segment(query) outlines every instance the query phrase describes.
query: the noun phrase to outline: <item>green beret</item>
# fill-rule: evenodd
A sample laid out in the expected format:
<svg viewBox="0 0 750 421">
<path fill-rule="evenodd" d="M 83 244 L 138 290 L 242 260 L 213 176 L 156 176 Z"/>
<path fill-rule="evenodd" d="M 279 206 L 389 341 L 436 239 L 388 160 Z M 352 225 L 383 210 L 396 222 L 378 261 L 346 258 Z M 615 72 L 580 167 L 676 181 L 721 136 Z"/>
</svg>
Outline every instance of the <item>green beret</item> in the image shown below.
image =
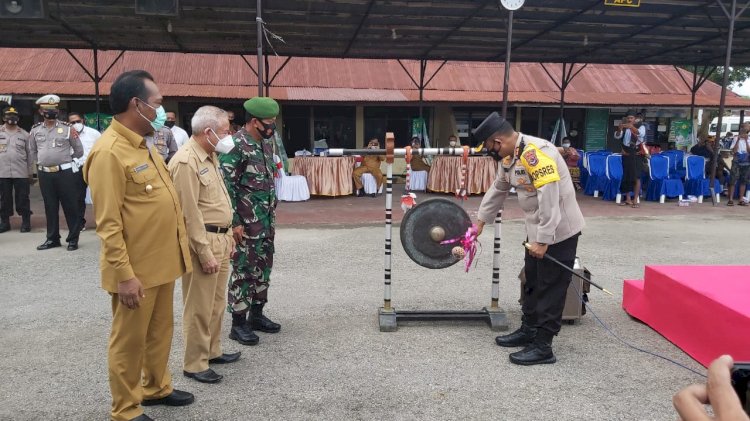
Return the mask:
<svg viewBox="0 0 750 421">
<path fill-rule="evenodd" d="M 246 111 L 253 116 L 263 119 L 275 118 L 279 112 L 279 105 L 275 100 L 269 97 L 254 97 L 246 101 L 245 101 L 243 105 Z"/>
</svg>

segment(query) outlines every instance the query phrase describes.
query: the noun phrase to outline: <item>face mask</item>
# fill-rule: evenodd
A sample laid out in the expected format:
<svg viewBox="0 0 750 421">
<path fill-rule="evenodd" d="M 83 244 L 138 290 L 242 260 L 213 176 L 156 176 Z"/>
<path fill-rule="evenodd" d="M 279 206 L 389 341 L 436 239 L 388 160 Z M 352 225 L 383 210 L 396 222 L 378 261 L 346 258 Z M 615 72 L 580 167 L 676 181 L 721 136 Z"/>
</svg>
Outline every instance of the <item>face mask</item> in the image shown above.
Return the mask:
<svg viewBox="0 0 750 421">
<path fill-rule="evenodd" d="M 500 156 L 498 152 L 493 149 L 490 149 L 487 154 L 491 157 L 496 161 L 498 161 L 498 162 L 502 160 L 502 157 Z"/>
<path fill-rule="evenodd" d="M 570 147 L 570 143 L 565 143 L 561 145 L 563 146 L 562 147 L 567 149 L 568 148 Z"/>
<path fill-rule="evenodd" d="M 450 141 L 449 144 L 450 147 L 455 147 L 457 142 L 455 141 Z"/>
<path fill-rule="evenodd" d="M 10 125 L 17 125 L 18 121 L 18 118 L 16 117 L 9 117 L 11 118 L 6 118 L 6 123 Z"/>
<path fill-rule="evenodd" d="M 268 139 L 274 136 L 276 126 L 275 122 L 268 124 L 262 121 L 263 120 L 258 120 L 263 127 L 264 128 L 260 131 L 260 135 L 265 139 Z"/>
<path fill-rule="evenodd" d="M 73 123 L 73 128 L 80 134 L 84 129 L 84 125 L 81 123 L 75 123 L 74 125 Z"/>
<path fill-rule="evenodd" d="M 213 129 L 210 130 L 214 135 L 219 140 L 217 144 L 212 144 L 216 152 L 222 154 L 226 154 L 230 152 L 234 149 L 235 145 L 233 137 L 231 135 L 227 135 L 220 139 Z M 209 144 L 211 142 L 209 136 Z"/>
<path fill-rule="evenodd" d="M 45 119 L 56 119 L 58 115 L 58 110 L 44 110 L 42 113 Z"/>
<path fill-rule="evenodd" d="M 377 145 L 371 145 L 370 144 L 369 149 L 379 149 L 379 146 Z"/>
<path fill-rule="evenodd" d="M 140 101 L 151 109 L 155 110 L 156 114 L 154 121 L 147 119 L 138 109 L 139 114 L 150 123 L 154 130 L 159 130 L 163 127 L 166 120 L 166 112 L 162 106 L 155 108 L 142 100 L 138 99 Z"/>
<path fill-rule="evenodd" d="M 171 129 L 173 127 L 174 127 L 176 122 L 174 121 L 167 121 L 163 124 L 167 127 Z"/>
</svg>

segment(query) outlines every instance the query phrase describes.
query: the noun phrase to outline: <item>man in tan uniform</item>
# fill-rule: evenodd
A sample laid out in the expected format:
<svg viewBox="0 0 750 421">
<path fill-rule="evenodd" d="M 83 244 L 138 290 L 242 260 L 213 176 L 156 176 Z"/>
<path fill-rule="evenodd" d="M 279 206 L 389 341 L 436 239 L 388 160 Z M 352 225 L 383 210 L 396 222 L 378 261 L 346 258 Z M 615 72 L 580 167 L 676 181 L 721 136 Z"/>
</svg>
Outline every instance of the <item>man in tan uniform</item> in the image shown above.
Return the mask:
<svg viewBox="0 0 750 421">
<path fill-rule="evenodd" d="M 30 148 L 29 133 L 18 126 L 19 117 L 15 107 L 8 107 L 4 112 L 5 125 L 0 126 L 0 233 L 10 231 L 10 217 L 13 213 L 14 198 L 16 211 L 22 218 L 21 232 L 30 232 L 30 201 L 29 197 L 34 163 Z"/>
<path fill-rule="evenodd" d="M 412 171 L 425 171 L 429 173 L 431 166 L 426 162 L 425 157 L 416 155 L 412 157 L 411 163 L 411 167 Z M 413 149 L 421 148 L 421 140 L 417 137 L 413 137 L 411 145 Z"/>
<path fill-rule="evenodd" d="M 111 419 L 116 421 L 133 420 L 150 420 L 140 406 L 160 405 L 181 406 L 194 402 L 193 394 L 173 389 L 168 363 L 173 331 L 173 292 L 175 278 L 192 270 L 186 230 L 178 196 L 164 162 L 153 149 L 147 149 L 144 136 L 153 131 L 152 124 L 161 105 L 162 97 L 150 74 L 140 70 L 122 73 L 113 83 L 110 94 L 110 106 L 115 115 L 111 124 L 92 148 L 84 168 L 84 177 L 91 190 L 96 220 L 96 231 L 101 240 L 100 267 L 103 288 L 110 293 L 113 317 L 108 354 L 109 380 L 112 397 Z"/>
<path fill-rule="evenodd" d="M 386 159 L 383 155 L 369 155 L 364 157 L 363 161 L 361 166 L 353 170 L 352 176 L 355 186 L 355 196 L 360 196 L 364 195 L 363 186 L 361 179 L 362 174 L 369 173 L 375 178 L 378 192 L 384 181 L 384 177 L 380 168 L 381 163 Z M 379 142 L 377 138 L 372 138 L 368 144 L 368 149 L 379 149 Z"/>
<path fill-rule="evenodd" d="M 218 168 L 219 163 L 215 151 L 228 151 L 222 140 L 229 141 L 230 151 L 234 146 L 226 112 L 214 106 L 203 106 L 197 110 L 191 121 L 193 135 L 169 162 L 169 169 L 182 206 L 190 244 L 190 253 L 193 271 L 182 276 L 183 308 L 183 329 L 185 341 L 184 375 L 204 383 L 217 383 L 223 378 L 209 367 L 209 363 L 220 364 L 235 362 L 239 359 L 241 353 L 223 354 L 220 340 L 222 317 L 226 307 L 226 291 L 229 274 L 229 261 L 234 242 L 231 229 L 233 217 L 230 199 L 222 176 Z"/>
<path fill-rule="evenodd" d="M 486 223 L 492 224 L 497 213 L 502 207 L 512 186 L 516 189 L 520 208 L 524 211 L 527 240 L 531 244 L 525 255 L 525 277 L 522 326 L 512 334 L 496 337 L 496 344 L 506 347 L 526 347 L 521 351 L 510 354 L 511 363 L 523 365 L 548 364 L 557 361 L 551 349 L 552 338 L 560 331 L 563 310 L 571 274 L 543 258 L 546 253 L 572 268 L 576 255 L 578 237 L 585 224 L 575 196 L 575 190 L 564 159 L 556 147 L 548 141 L 516 132 L 511 125 L 494 112 L 474 131 L 474 138 L 482 142 L 490 155 L 501 162 L 496 180 L 485 195 L 479 208 L 477 225 L 480 233 Z"/>
</svg>

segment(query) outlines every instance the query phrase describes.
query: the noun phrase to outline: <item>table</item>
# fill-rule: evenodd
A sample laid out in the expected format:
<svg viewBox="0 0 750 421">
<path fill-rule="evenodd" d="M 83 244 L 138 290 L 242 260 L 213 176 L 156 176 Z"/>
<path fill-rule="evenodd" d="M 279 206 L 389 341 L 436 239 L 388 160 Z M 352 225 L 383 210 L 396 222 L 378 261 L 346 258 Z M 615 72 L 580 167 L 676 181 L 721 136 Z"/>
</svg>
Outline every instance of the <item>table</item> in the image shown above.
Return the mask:
<svg viewBox="0 0 750 421">
<path fill-rule="evenodd" d="M 429 175 L 427 187 L 428 191 L 448 193 L 455 194 L 459 187 L 463 157 L 455 156 L 435 156 Z M 473 156 L 468 158 L 468 194 L 483 194 L 489 189 L 495 179 L 498 168 L 498 164 L 492 157 L 486 156 Z"/>
<path fill-rule="evenodd" d="M 295 157 L 290 172 L 295 175 L 301 175 L 306 178 L 309 189 L 311 195 L 328 196 L 333 197 L 338 196 L 351 195 L 353 191 L 352 173 L 354 168 L 355 158 L 350 156 L 342 157 L 318 157 L 310 156 L 308 157 Z"/>
</svg>

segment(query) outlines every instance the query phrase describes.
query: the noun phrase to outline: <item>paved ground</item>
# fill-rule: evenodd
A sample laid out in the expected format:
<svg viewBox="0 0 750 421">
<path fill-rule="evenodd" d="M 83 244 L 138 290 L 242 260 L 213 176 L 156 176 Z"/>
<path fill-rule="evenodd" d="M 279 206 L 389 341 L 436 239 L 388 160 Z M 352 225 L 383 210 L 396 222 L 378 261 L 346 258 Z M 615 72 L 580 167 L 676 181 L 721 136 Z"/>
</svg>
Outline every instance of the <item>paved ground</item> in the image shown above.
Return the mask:
<svg viewBox="0 0 750 421">
<path fill-rule="evenodd" d="M 508 351 L 494 345 L 494 334 L 482 323 L 411 323 L 392 333 L 379 333 L 376 312 L 382 301 L 382 226 L 366 226 L 382 221 L 383 199 L 347 198 L 281 205 L 276 260 L 268 314 L 283 325 L 281 334 L 262 336 L 261 345 L 243 349 L 243 360 L 230 367 L 217 367 L 226 379 L 219 385 L 202 385 L 181 377 L 182 342 L 179 281 L 175 297 L 175 334 L 170 364 L 177 387 L 196 393 L 197 403 L 184 409 L 147 408 L 148 415 L 161 420 L 271 419 L 276 420 L 464 419 L 541 420 L 663 420 L 676 418 L 670 398 L 682 386 L 702 379 L 698 376 L 662 360 L 623 347 L 587 315 L 579 325 L 565 327 L 554 343 L 559 363 L 542 367 L 519 367 L 509 364 Z M 43 238 L 43 228 L 37 224 L 33 234 L 8 233 L 0 235 L 0 327 L 0 373 L 0 420 L 66 419 L 107 420 L 110 399 L 106 374 L 106 346 L 110 323 L 108 296 L 98 287 L 98 240 L 92 230 L 82 233 L 80 251 L 70 253 L 61 248 L 41 253 L 33 249 Z M 622 280 L 642 277 L 644 264 L 750 264 L 744 247 L 750 227 L 745 209 L 704 206 L 680 208 L 675 205 L 648 205 L 633 211 L 585 198 L 588 225 L 578 253 L 600 283 L 617 294 L 614 298 L 592 291 L 592 307 L 618 334 L 633 342 L 702 371 L 698 364 L 648 327 L 629 318 L 621 308 Z M 489 303 L 491 263 L 491 230 L 481 238 L 487 248 L 479 258 L 478 267 L 465 275 L 458 266 L 434 272 L 410 262 L 396 240 L 394 254 L 394 306 L 403 309 L 478 309 Z M 517 275 L 521 255 L 522 225 L 518 220 L 504 223 L 501 301 L 515 328 L 519 317 Z M 227 339 L 225 349 L 233 351 L 241 348 Z M 617 212 L 623 215 L 592 216 L 598 213 Z M 466 209 L 474 209 L 477 199 L 472 198 Z M 302 214 L 306 206 L 314 212 Z"/>
</svg>

